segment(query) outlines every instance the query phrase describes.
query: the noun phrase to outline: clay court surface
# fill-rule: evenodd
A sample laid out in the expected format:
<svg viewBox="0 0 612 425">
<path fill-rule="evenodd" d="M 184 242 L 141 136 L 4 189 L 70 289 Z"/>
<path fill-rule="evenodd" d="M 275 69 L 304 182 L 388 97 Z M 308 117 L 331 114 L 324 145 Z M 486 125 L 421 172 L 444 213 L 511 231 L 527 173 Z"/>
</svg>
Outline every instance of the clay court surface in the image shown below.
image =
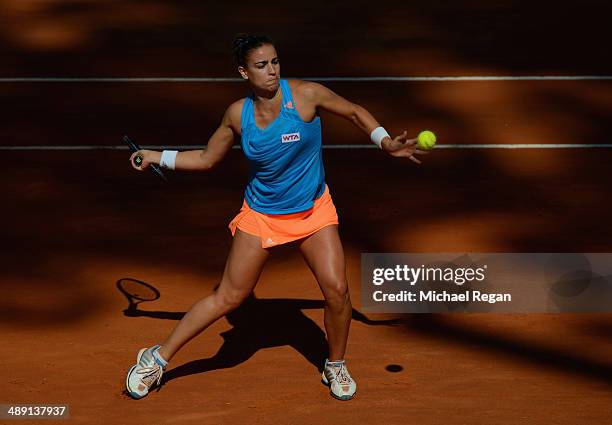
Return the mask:
<svg viewBox="0 0 612 425">
<path fill-rule="evenodd" d="M 367 315 L 360 307 L 360 254 L 369 252 L 612 252 L 611 149 L 438 149 L 419 166 L 390 158 L 374 149 L 327 149 L 324 154 L 328 183 L 339 214 L 354 310 L 347 359 L 359 389 L 354 401 L 334 401 L 319 379 L 326 348 L 322 297 L 313 276 L 294 246 L 275 248 L 251 300 L 189 343 L 172 361 L 162 388 L 137 402 L 123 395 L 125 374 L 141 348 L 163 340 L 183 314 L 197 300 L 211 292 L 220 279 L 231 240 L 227 224 L 240 208 L 249 166 L 239 150 L 232 150 L 220 167 L 208 174 L 171 173 L 169 185 L 129 168 L 127 150 L 3 150 L 0 304 L 0 404 L 68 404 L 71 419 L 43 423 L 260 424 L 609 424 L 612 417 L 612 316 L 608 314 L 499 314 Z M 280 13 L 272 16 L 250 6 L 233 15 L 229 4 L 209 7 L 196 3 L 118 2 L 62 3 L 63 9 L 36 2 L 6 1 L 0 7 L 8 18 L 0 32 L 5 60 L 0 66 L 2 77 L 37 76 L 234 76 L 227 47 L 235 31 L 269 32 L 279 43 L 284 76 L 523 75 L 612 75 L 612 63 L 600 46 L 610 31 L 603 29 L 604 3 L 594 1 L 556 8 L 552 3 L 528 10 L 511 2 L 471 2 L 450 8 L 436 2 L 418 7 L 384 5 L 373 15 L 360 2 L 346 14 L 346 30 L 334 32 L 332 17 L 318 13 L 323 5 L 304 6 L 299 15 L 285 4 L 269 5 Z M 604 79 L 575 81 L 333 82 L 326 85 L 372 112 L 393 133 L 434 128 L 442 144 L 510 144 L 515 143 L 606 144 L 612 127 L 612 84 Z M 0 83 L 3 123 L 0 129 L 1 146 L 115 146 L 126 132 L 142 145 L 203 145 L 230 102 L 246 93 L 240 83 L 21 83 Z M 326 114 L 323 121 L 325 145 L 367 144 L 367 139 L 347 123 Z M 131 309 L 116 283 L 133 279 L 157 288 L 160 298 Z M 586 18 L 595 24 L 569 35 L 563 29 Z M 372 27 L 367 38 L 357 24 Z"/>
</svg>

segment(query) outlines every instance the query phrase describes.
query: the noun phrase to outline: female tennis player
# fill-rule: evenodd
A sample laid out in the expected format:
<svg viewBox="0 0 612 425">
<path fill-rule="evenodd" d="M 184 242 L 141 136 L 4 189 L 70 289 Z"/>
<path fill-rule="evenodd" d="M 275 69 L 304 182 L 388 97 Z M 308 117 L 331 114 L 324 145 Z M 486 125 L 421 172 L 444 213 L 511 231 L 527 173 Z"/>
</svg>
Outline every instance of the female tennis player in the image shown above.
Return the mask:
<svg viewBox="0 0 612 425">
<path fill-rule="evenodd" d="M 338 231 L 338 217 L 325 179 L 322 157 L 321 125 L 318 111 L 322 109 L 346 118 L 364 132 L 374 143 L 391 156 L 408 158 L 417 163 L 421 162 L 413 155 L 425 153 L 417 149 L 416 139 L 408 139 L 406 132 L 392 139 L 368 111 L 314 82 L 280 79 L 280 63 L 272 40 L 268 36 L 238 35 L 233 42 L 233 54 L 239 73 L 251 89 L 248 96 L 233 103 L 228 107 L 220 124 L 203 150 L 158 152 L 145 149 L 131 155 L 130 162 L 140 172 L 153 163 L 168 169 L 206 171 L 217 165 L 231 148 L 237 138 L 241 141 L 242 148 L 251 165 L 251 174 L 245 190 L 244 201 L 240 212 L 229 224 L 233 240 L 221 282 L 213 293 L 194 304 L 163 343 L 139 351 L 135 365 L 129 370 L 126 380 L 127 392 L 136 399 L 146 396 L 152 387 L 159 384 L 166 366 L 181 347 L 218 319 L 239 306 L 253 291 L 272 247 L 298 240 L 300 251 L 316 278 L 325 299 L 324 320 L 329 350 L 322 374 L 322 382 L 329 386 L 331 395 L 340 400 L 352 399 L 356 391 L 356 383 L 349 373 L 344 359 L 348 336 L 352 309 L 345 272 L 345 259 Z M 133 159 L 138 153 L 143 159 L 141 166 L 134 165 Z"/>
</svg>

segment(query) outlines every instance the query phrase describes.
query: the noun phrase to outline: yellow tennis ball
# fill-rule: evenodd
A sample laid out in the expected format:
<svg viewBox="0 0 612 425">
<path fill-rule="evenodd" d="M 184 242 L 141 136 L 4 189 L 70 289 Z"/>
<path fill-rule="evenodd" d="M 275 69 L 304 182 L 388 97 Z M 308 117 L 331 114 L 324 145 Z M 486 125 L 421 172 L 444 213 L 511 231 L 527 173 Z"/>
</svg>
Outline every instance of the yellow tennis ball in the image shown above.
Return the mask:
<svg viewBox="0 0 612 425">
<path fill-rule="evenodd" d="M 427 150 L 432 149 L 436 143 L 436 136 L 432 131 L 426 130 L 419 133 L 417 140 L 417 145 L 420 149 Z"/>
</svg>

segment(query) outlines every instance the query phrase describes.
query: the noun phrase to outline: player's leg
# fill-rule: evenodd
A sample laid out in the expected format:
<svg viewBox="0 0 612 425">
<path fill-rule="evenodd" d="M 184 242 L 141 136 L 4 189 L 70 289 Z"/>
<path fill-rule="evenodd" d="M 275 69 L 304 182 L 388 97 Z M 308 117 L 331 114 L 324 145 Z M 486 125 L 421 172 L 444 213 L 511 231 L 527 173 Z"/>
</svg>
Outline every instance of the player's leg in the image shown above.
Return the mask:
<svg viewBox="0 0 612 425">
<path fill-rule="evenodd" d="M 162 375 L 167 363 L 181 347 L 215 321 L 240 305 L 251 293 L 257 282 L 269 253 L 266 249 L 262 249 L 260 238 L 237 230 L 234 237 L 221 282 L 215 292 L 195 303 L 178 324 L 163 344 L 141 350 L 137 357 L 136 365 L 131 368 L 126 379 L 126 387 L 129 394 L 134 398 L 141 398 L 147 395 L 150 388 L 155 384 L 159 384 Z"/>
<path fill-rule="evenodd" d="M 300 251 L 314 274 L 325 298 L 324 321 L 328 340 L 330 361 L 326 362 L 323 375 L 324 382 L 330 385 L 331 392 L 334 397 L 344 400 L 352 398 L 356 390 L 356 385 L 348 373 L 344 360 L 352 312 L 352 307 L 346 277 L 345 259 L 337 225 L 331 225 L 325 227 L 307 238 L 300 245 Z"/>
<path fill-rule="evenodd" d="M 220 285 L 215 292 L 195 303 L 178 324 L 159 350 L 160 355 L 168 362 L 182 346 L 219 318 L 236 308 L 249 296 L 256 284 L 263 269 L 265 262 L 269 255 L 268 250 L 262 248 L 260 238 L 237 230 L 233 241 Z"/>
<path fill-rule="evenodd" d="M 315 275 L 325 299 L 324 320 L 329 346 L 329 358 L 333 360 L 340 360 L 344 358 L 351 319 L 352 309 L 346 278 L 345 261 L 343 250 L 339 237 L 337 224 L 325 227 L 307 238 L 300 245 L 300 250 L 310 268 Z"/>
</svg>

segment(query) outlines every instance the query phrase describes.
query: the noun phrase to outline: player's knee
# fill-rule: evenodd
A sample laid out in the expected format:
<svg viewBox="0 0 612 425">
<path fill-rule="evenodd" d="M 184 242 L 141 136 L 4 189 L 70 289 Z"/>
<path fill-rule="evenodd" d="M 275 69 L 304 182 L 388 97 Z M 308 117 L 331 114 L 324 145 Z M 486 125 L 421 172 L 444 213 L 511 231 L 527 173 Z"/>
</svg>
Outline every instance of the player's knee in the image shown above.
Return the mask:
<svg viewBox="0 0 612 425">
<path fill-rule="evenodd" d="M 217 291 L 217 303 L 221 310 L 226 313 L 235 309 L 245 300 L 249 293 L 244 293 L 244 291 L 228 290 L 222 291 Z"/>
<path fill-rule="evenodd" d="M 345 279 L 338 279 L 327 284 L 325 293 L 326 301 L 331 305 L 340 307 L 346 304 L 349 298 L 348 286 Z"/>
</svg>

